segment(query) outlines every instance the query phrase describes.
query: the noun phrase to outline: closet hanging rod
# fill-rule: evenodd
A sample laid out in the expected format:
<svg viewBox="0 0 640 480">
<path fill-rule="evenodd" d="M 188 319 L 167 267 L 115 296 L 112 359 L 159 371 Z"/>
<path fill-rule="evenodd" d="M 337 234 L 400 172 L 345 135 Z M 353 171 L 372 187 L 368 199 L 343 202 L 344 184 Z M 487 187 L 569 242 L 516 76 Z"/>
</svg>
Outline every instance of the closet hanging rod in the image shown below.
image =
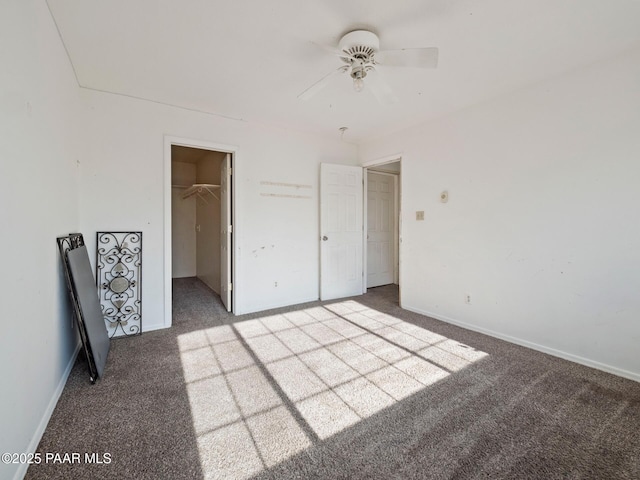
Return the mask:
<svg viewBox="0 0 640 480">
<path fill-rule="evenodd" d="M 187 188 L 183 194 L 183 200 L 197 194 L 202 198 L 202 193 L 208 193 L 218 200 L 220 200 L 218 196 L 212 191 L 220 188 L 220 185 L 210 184 L 194 184 Z"/>
</svg>

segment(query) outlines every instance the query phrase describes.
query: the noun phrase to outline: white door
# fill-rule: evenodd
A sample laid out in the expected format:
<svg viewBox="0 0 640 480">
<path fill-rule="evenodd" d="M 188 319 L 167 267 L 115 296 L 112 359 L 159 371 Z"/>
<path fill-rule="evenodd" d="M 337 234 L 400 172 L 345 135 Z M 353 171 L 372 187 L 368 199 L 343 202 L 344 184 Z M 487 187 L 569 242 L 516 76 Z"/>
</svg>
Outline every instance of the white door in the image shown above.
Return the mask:
<svg viewBox="0 0 640 480">
<path fill-rule="evenodd" d="M 367 288 L 390 284 L 394 282 L 395 270 L 395 256 L 394 252 L 395 224 L 394 218 L 395 214 L 395 179 L 393 175 L 368 172 L 367 179 Z"/>
<path fill-rule="evenodd" d="M 220 195 L 220 204 L 221 208 L 220 223 L 221 232 L 220 247 L 221 260 L 220 267 L 221 274 L 220 279 L 221 283 L 220 294 L 221 299 L 228 312 L 231 311 L 231 293 L 232 289 L 231 260 L 231 250 L 232 246 L 231 235 L 232 231 L 231 218 L 231 155 L 227 154 L 221 165 L 221 171 L 220 180 L 221 184 Z"/>
<path fill-rule="evenodd" d="M 321 258 L 320 281 L 320 299 L 325 300 L 362 294 L 363 286 L 363 200 L 362 167 L 356 167 L 322 163 L 321 168 L 320 197 L 321 226 L 320 231 L 320 254 Z"/>
</svg>

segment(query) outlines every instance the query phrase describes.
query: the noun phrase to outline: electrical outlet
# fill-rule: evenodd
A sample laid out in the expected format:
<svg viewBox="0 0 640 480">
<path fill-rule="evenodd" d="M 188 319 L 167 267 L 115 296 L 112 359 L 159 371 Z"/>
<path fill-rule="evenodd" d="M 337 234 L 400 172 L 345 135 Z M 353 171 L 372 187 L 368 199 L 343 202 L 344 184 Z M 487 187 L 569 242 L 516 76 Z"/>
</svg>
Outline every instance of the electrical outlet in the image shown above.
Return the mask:
<svg viewBox="0 0 640 480">
<path fill-rule="evenodd" d="M 467 304 L 471 304 L 471 295 L 469 294 L 465 294 L 465 303 Z"/>
<path fill-rule="evenodd" d="M 416 220 L 419 221 L 424 221 L 424 211 L 416 211 Z"/>
</svg>

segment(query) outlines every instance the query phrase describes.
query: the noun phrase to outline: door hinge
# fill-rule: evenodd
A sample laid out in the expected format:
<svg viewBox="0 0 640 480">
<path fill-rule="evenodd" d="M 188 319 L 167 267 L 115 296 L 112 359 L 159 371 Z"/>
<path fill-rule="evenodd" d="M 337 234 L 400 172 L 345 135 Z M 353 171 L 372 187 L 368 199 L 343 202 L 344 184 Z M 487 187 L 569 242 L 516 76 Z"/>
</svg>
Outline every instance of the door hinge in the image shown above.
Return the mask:
<svg viewBox="0 0 640 480">
<path fill-rule="evenodd" d="M 230 176 L 232 175 L 232 171 L 233 169 L 231 166 L 228 170 L 228 175 Z"/>
<path fill-rule="evenodd" d="M 228 291 L 232 291 L 232 285 L 234 284 L 230 283 L 228 285 Z"/>
<path fill-rule="evenodd" d="M 233 233 L 233 226 L 231 225 L 230 224 L 228 229 L 229 233 Z"/>
</svg>

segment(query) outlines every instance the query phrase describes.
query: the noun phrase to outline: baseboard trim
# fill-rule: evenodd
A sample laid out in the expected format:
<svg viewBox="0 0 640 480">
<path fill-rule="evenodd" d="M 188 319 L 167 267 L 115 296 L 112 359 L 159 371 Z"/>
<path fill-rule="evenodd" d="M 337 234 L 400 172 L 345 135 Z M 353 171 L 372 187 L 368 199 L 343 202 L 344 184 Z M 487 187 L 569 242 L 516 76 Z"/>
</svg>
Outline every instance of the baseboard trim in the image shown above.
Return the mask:
<svg viewBox="0 0 640 480">
<path fill-rule="evenodd" d="M 420 314 L 473 331 L 484 334 L 503 340 L 557 357 L 580 364 L 635 381 L 640 382 L 640 374 L 592 360 L 549 347 L 515 337 L 454 319 L 449 317 L 420 309 L 403 304 L 402 308 L 412 312 Z"/>
<path fill-rule="evenodd" d="M 63 391 L 67 381 L 81 348 L 81 344 L 79 341 L 63 374 L 39 423 L 37 428 L 34 433 L 31 441 L 25 453 L 35 453 L 40 442 L 59 399 Z M 26 463 L 21 463 L 14 476 L 14 480 L 22 480 L 26 474 L 29 465 Z"/>
</svg>

